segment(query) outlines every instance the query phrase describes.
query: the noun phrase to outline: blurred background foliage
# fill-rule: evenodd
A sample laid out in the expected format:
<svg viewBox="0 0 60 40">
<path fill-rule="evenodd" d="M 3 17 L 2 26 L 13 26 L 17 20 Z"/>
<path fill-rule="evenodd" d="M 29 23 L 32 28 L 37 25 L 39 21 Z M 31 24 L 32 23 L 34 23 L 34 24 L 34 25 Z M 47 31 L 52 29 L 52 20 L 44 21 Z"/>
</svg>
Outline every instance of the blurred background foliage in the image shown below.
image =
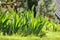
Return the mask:
<svg viewBox="0 0 60 40">
<path fill-rule="evenodd" d="M 35 5 L 32 3 L 35 2 L 35 4 L 37 4 L 36 9 L 37 12 L 39 12 L 40 15 L 42 15 L 43 17 L 46 16 L 55 20 L 55 15 L 54 13 L 56 9 L 56 7 L 55 7 L 55 0 L 17 0 L 17 1 L 16 0 L 0 0 L 1 4 L 4 4 L 4 3 L 9 5 L 7 5 L 9 7 L 13 6 L 13 9 L 15 7 L 15 4 L 17 5 L 17 10 L 20 10 L 20 12 L 22 12 L 29 9 L 30 8 L 27 6 L 30 5 L 31 6 L 32 5 L 32 6 Z M 6 8 L 6 6 L 3 7 Z M 14 3 L 16 1 L 16 3 Z M 28 2 L 30 2 L 30 4 Z M 32 4 L 30 5 L 30 4 Z M 20 6 L 18 7 L 18 6 Z M 38 1 L 38 2 L 37 2 Z"/>
</svg>

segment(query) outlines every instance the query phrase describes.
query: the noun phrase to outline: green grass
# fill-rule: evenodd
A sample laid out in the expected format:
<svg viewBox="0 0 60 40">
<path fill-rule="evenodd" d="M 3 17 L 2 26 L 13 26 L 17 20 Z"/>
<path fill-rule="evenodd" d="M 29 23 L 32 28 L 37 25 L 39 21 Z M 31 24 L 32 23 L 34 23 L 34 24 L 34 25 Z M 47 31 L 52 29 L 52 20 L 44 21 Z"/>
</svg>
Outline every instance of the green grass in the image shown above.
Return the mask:
<svg viewBox="0 0 60 40">
<path fill-rule="evenodd" d="M 34 18 L 34 12 L 32 10 L 26 11 L 24 13 L 15 13 L 15 11 L 12 8 L 11 11 L 8 12 L 8 15 L 7 12 L 2 13 L 0 16 L 0 33 L 2 33 L 2 35 L 0 35 L 0 40 L 55 40 L 55 39 L 60 39 L 60 36 L 59 35 L 60 33 L 59 32 L 52 32 L 52 31 L 57 31 L 60 30 L 59 28 L 60 28 L 60 25 L 58 25 L 54 23 L 53 20 L 51 20 L 49 21 L 49 18 L 48 17 L 42 17 L 41 15 L 39 15 L 39 13 L 37 14 L 36 17 Z M 47 33 L 47 31 L 51 31 L 51 32 L 49 32 Z M 7 35 L 12 35 L 12 36 L 7 36 Z M 4 34 L 5 36 L 3 36 Z M 39 38 L 42 37 L 42 38 Z M 58 27 L 59 27 L 59 28 Z M 59 33 L 59 34 L 58 33 Z M 47 34 L 47 35 L 46 34 Z M 19 36 L 20 35 L 20 36 Z M 45 35 L 46 35 L 46 36 Z M 45 37 L 44 37 L 45 36 Z M 53 36 L 54 36 L 54 37 Z"/>
<path fill-rule="evenodd" d="M 10 36 L 2 36 L 1 34 L 0 39 L 1 40 L 60 40 L 60 32 L 48 32 L 45 37 L 42 37 L 42 38 L 31 35 L 26 37 L 22 37 L 17 35 L 16 37 L 16 35 Z"/>
<path fill-rule="evenodd" d="M 34 12 L 32 10 L 26 11 L 23 13 L 15 13 L 15 12 L 12 8 L 10 12 L 9 11 L 7 15 L 7 12 L 2 13 L 0 17 L 0 24 L 1 28 L 0 26 L 0 31 L 3 32 L 3 35 L 7 35 L 5 34 L 9 35 L 16 34 L 16 33 L 20 35 L 21 35 L 21 34 L 25 36 L 33 34 L 38 36 L 38 34 L 40 34 L 44 26 L 45 26 L 49 23 L 50 23 L 46 17 L 42 18 L 41 16 L 37 14 L 36 18 L 34 18 Z M 19 14 L 19 15 L 18 16 L 18 14 Z"/>
</svg>

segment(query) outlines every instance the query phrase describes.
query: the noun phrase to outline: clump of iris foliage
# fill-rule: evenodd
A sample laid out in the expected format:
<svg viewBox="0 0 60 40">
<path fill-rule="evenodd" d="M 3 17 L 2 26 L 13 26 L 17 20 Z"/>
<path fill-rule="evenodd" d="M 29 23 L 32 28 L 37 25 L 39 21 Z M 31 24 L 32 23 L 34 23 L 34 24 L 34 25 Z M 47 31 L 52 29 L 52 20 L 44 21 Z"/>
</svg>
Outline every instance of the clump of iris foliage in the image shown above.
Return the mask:
<svg viewBox="0 0 60 40">
<path fill-rule="evenodd" d="M 34 12 L 32 10 L 26 11 L 25 11 L 22 13 L 18 11 L 18 13 L 15 13 L 13 9 L 11 9 L 11 10 L 7 12 L 8 11 L 6 11 L 2 13 L 1 12 L 0 19 L 0 31 L 3 35 L 7 35 L 5 34 L 10 35 L 11 35 L 15 34 L 23 36 L 27 36 L 32 34 L 38 36 L 46 35 L 47 30 L 50 31 L 50 30 L 53 31 L 57 31 L 57 24 L 55 24 L 52 20 L 48 21 L 50 20 L 46 17 L 42 17 L 41 14 L 40 16 L 38 12 L 35 18 L 34 17 Z"/>
</svg>

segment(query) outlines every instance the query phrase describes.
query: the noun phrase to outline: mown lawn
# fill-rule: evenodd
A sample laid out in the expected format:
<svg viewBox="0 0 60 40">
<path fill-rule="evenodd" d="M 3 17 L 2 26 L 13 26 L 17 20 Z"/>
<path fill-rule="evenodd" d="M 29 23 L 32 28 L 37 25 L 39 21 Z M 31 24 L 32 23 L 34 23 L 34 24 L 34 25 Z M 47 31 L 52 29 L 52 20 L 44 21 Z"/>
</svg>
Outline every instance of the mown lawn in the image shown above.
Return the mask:
<svg viewBox="0 0 60 40">
<path fill-rule="evenodd" d="M 40 38 L 41 37 L 31 36 L 33 35 L 25 37 L 17 36 L 2 36 L 1 34 L 0 39 L 1 40 L 60 40 L 60 32 L 50 32 L 46 34 L 47 36 Z"/>
</svg>

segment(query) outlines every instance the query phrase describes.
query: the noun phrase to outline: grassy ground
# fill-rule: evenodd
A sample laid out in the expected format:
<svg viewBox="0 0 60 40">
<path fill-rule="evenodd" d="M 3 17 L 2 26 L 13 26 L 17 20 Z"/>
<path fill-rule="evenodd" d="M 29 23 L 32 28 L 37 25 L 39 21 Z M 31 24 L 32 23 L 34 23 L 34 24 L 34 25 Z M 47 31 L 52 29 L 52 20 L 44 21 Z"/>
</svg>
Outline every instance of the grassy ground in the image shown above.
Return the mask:
<svg viewBox="0 0 60 40">
<path fill-rule="evenodd" d="M 60 40 L 60 32 L 50 32 L 46 34 L 48 35 L 42 38 L 34 36 L 29 36 L 25 37 L 15 36 L 0 36 L 0 40 Z"/>
</svg>

